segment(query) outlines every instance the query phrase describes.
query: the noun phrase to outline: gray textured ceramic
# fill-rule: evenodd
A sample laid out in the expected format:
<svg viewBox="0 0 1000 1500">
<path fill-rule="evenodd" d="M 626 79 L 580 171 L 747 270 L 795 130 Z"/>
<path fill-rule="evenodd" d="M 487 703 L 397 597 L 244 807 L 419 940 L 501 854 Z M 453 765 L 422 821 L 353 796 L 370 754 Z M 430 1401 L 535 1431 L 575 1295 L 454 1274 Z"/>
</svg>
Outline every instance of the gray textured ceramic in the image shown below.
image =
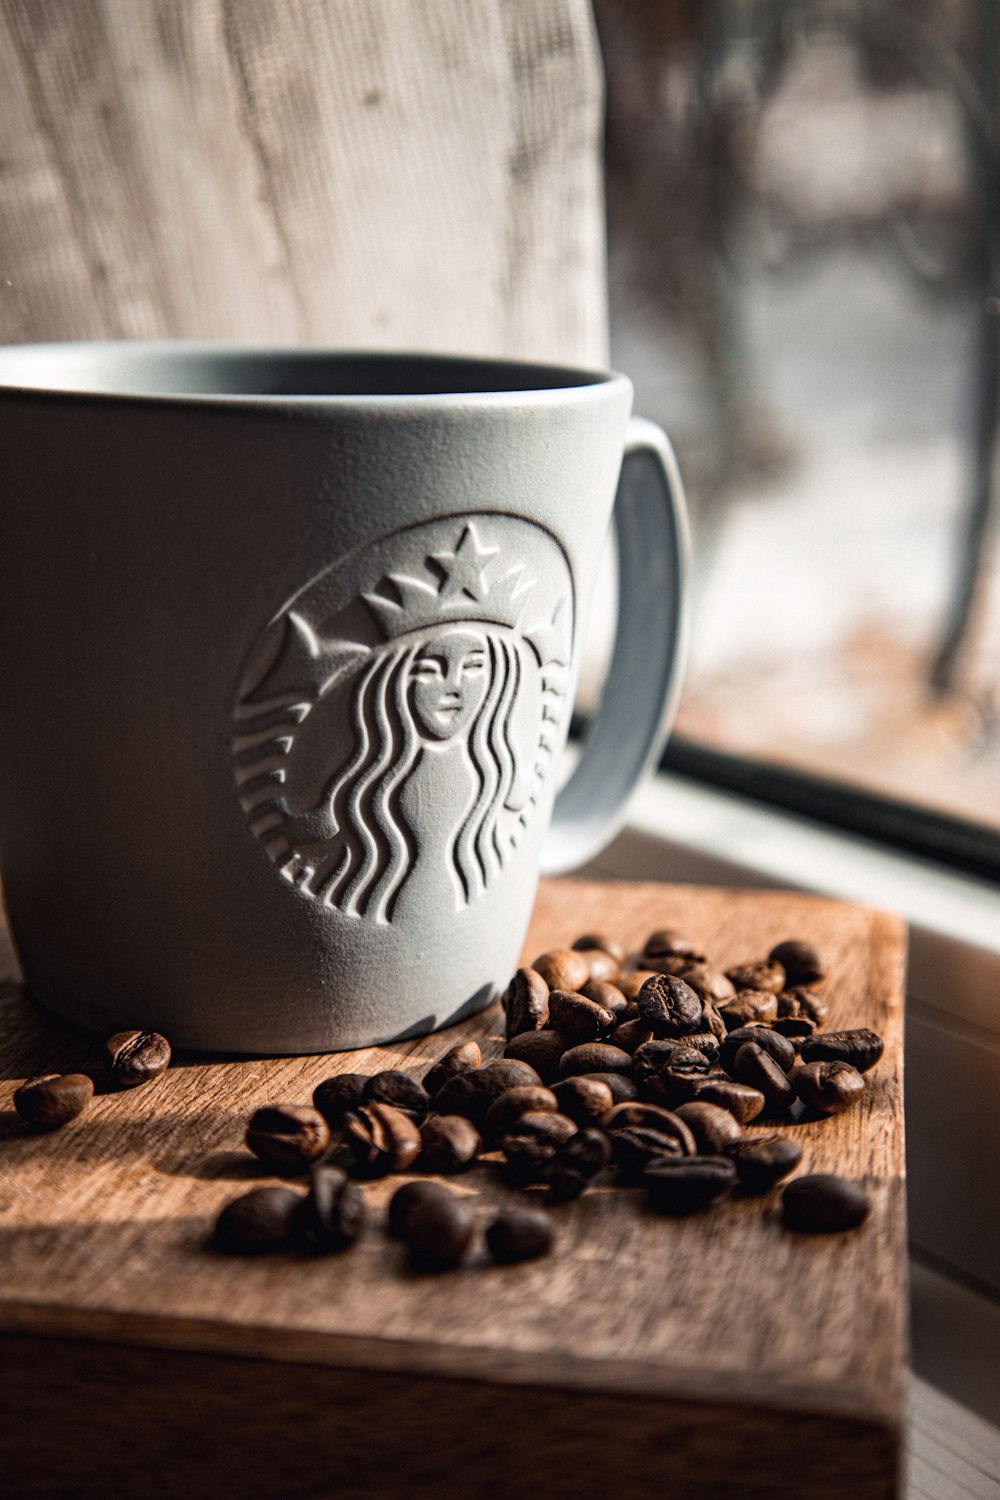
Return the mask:
<svg viewBox="0 0 1000 1500">
<path fill-rule="evenodd" d="M 682 660 L 685 534 L 680 486 L 662 433 L 629 421 L 631 384 L 618 375 L 497 362 L 190 345 L 80 344 L 0 349 L 0 683 L 0 851 L 8 913 L 30 988 L 49 1007 L 91 1028 L 156 1027 L 181 1046 L 230 1052 L 326 1052 L 422 1033 L 485 1006 L 510 977 L 526 930 L 540 870 L 567 869 L 596 851 L 619 826 L 627 797 L 664 740 Z M 553 803 L 557 768 L 570 721 L 578 652 L 617 485 L 620 594 L 617 645 L 600 715 L 574 775 Z"/>
</svg>

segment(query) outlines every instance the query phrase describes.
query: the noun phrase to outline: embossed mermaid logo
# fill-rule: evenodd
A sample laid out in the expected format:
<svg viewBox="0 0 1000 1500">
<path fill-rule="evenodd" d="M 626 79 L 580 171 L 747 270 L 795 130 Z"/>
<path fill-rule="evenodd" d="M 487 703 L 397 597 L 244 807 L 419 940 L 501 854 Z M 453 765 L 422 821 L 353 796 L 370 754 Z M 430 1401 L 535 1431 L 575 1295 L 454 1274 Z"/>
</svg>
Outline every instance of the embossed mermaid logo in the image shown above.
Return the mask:
<svg viewBox="0 0 1000 1500">
<path fill-rule="evenodd" d="M 240 693 L 233 747 L 240 801 L 251 827 L 279 872 L 306 897 L 350 916 L 391 923 L 401 903 L 449 900 L 457 910 L 472 904 L 506 868 L 548 787 L 553 756 L 562 743 L 573 628 L 572 585 L 564 553 L 547 531 L 519 517 L 490 515 L 424 522 L 352 553 L 302 591 L 273 621 L 247 669 Z"/>
</svg>

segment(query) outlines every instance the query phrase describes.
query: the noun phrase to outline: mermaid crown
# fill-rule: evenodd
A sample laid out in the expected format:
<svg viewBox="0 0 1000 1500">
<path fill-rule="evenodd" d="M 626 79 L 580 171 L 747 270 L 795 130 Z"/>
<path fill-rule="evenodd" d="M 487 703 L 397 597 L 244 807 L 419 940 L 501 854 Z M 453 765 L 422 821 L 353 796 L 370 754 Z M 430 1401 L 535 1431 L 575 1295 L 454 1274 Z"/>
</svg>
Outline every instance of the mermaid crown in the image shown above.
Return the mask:
<svg viewBox="0 0 1000 1500">
<path fill-rule="evenodd" d="M 372 592 L 361 595 L 385 642 L 427 627 L 438 627 L 449 622 L 474 620 L 516 629 L 536 580 L 525 576 L 525 565 L 518 561 L 501 573 L 493 560 L 499 557 L 499 549 L 482 544 L 473 522 L 465 522 L 453 551 L 426 554 L 422 561 L 420 574 L 396 572 L 384 575 Z"/>
</svg>

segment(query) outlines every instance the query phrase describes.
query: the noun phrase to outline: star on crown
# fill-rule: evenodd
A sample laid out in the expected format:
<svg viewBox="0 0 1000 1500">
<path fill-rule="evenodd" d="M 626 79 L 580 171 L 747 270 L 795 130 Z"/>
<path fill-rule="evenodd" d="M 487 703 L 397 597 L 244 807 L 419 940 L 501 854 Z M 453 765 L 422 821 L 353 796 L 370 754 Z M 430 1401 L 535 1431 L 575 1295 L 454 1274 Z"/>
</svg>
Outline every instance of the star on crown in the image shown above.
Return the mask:
<svg viewBox="0 0 1000 1500">
<path fill-rule="evenodd" d="M 385 640 L 455 620 L 475 620 L 516 628 L 535 580 L 524 576 L 524 564 L 519 562 L 497 577 L 490 561 L 499 555 L 499 548 L 483 544 L 472 521 L 466 522 L 453 551 L 428 554 L 423 559 L 424 576 L 396 572 L 383 576 L 373 592 L 361 595 Z"/>
</svg>

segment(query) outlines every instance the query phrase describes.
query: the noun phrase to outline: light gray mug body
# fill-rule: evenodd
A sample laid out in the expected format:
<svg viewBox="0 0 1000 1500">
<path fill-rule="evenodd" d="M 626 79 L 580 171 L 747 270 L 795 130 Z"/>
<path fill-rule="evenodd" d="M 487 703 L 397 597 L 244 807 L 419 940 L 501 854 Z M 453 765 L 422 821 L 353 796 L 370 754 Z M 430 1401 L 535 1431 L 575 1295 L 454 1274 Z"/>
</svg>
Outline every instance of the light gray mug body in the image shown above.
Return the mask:
<svg viewBox="0 0 1000 1500">
<path fill-rule="evenodd" d="M 30 990 L 48 1007 L 93 1029 L 156 1028 L 178 1046 L 234 1053 L 318 1052 L 426 1033 L 485 1006 L 511 977 L 527 927 L 540 869 L 570 868 L 614 834 L 630 791 L 660 748 L 674 706 L 683 651 L 684 507 L 668 447 L 656 428 L 628 429 L 632 387 L 623 376 L 499 362 L 196 345 L 84 344 L 0 348 L 0 859 L 9 918 Z M 579 649 L 617 489 L 620 597 L 617 649 L 596 727 L 553 813 L 557 770 L 570 723 Z"/>
</svg>

